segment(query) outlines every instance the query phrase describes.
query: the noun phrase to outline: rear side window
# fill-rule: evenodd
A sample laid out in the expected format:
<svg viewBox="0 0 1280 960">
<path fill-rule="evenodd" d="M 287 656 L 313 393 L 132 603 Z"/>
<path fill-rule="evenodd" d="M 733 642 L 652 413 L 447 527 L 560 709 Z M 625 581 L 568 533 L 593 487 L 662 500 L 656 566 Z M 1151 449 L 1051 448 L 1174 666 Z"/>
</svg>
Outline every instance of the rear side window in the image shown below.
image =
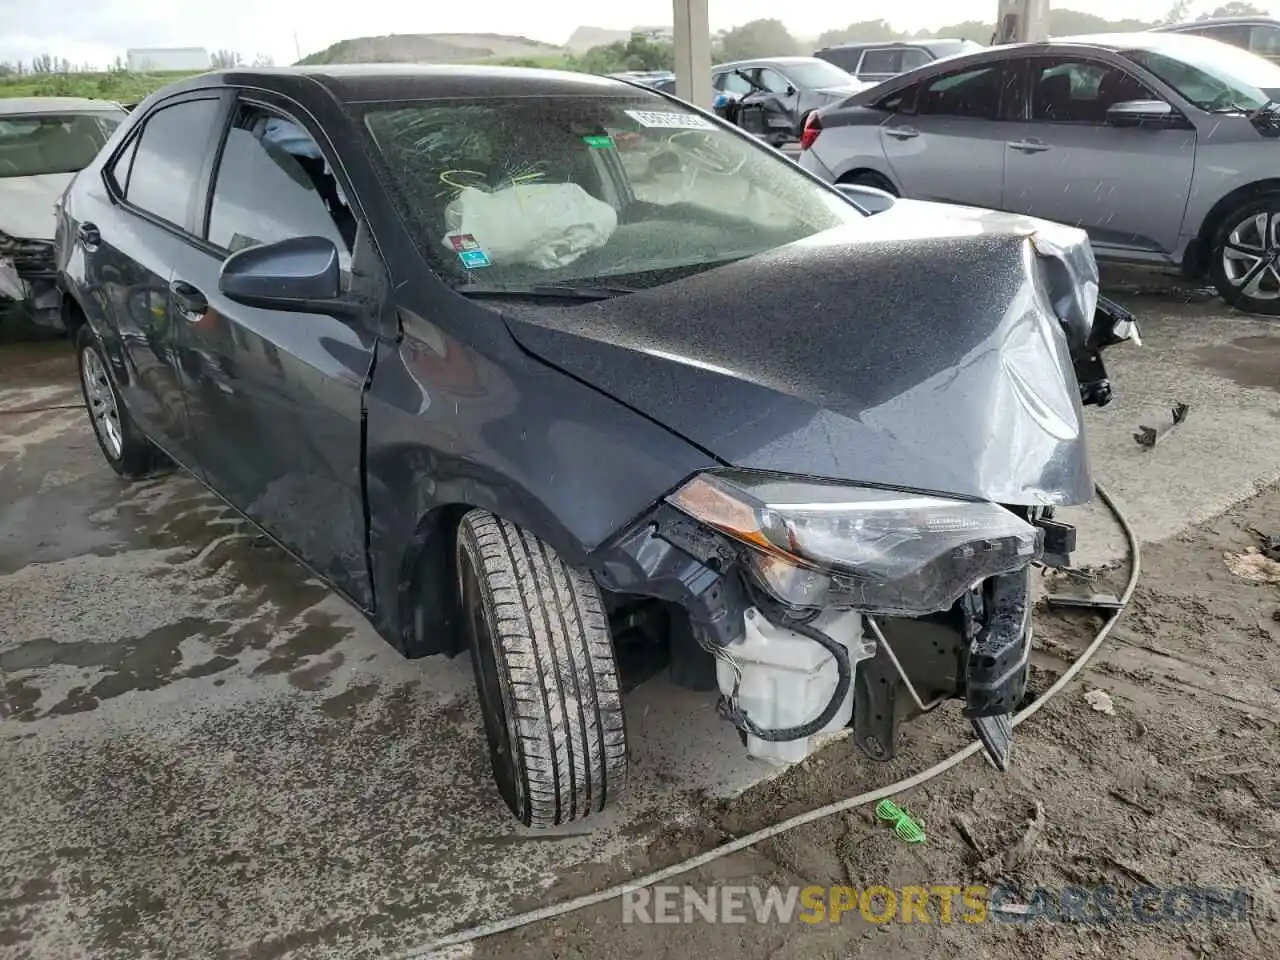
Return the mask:
<svg viewBox="0 0 1280 960">
<path fill-rule="evenodd" d="M 1007 77 L 1015 75 L 1013 70 L 1006 71 L 1002 64 L 991 64 L 944 75 L 922 85 L 915 111 L 920 115 L 933 115 L 995 120 L 999 115 L 1002 95 L 1008 83 Z"/>
<path fill-rule="evenodd" d="M 931 56 L 924 50 L 915 48 L 910 48 L 902 50 L 902 59 L 900 65 L 902 72 L 913 70 L 928 63 L 932 60 Z"/>
<path fill-rule="evenodd" d="M 132 166 L 127 178 L 125 197 L 129 203 L 177 226 L 185 228 L 206 158 L 213 126 L 219 114 L 219 103 L 216 99 L 189 100 L 158 110 L 148 118 L 133 151 Z"/>
<path fill-rule="evenodd" d="M 864 54 L 858 70 L 858 74 L 885 75 L 894 75 L 903 71 L 901 67 L 903 51 L 896 49 L 883 49 L 881 50 L 869 50 Z"/>
</svg>

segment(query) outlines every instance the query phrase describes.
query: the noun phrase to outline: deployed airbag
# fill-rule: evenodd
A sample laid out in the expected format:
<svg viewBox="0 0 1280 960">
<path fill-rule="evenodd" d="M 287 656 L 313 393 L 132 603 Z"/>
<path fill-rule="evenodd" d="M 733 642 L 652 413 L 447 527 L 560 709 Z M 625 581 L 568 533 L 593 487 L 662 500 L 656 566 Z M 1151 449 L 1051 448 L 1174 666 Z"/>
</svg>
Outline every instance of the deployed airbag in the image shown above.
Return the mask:
<svg viewBox="0 0 1280 960">
<path fill-rule="evenodd" d="M 617 228 L 617 214 L 611 206 L 593 197 L 575 183 L 524 183 L 489 192 L 468 186 L 445 208 L 447 234 L 441 241 L 450 250 L 457 249 L 455 237 L 471 237 L 490 263 L 501 265 L 526 264 L 549 270 L 571 264 L 585 254 L 604 246 Z"/>
</svg>

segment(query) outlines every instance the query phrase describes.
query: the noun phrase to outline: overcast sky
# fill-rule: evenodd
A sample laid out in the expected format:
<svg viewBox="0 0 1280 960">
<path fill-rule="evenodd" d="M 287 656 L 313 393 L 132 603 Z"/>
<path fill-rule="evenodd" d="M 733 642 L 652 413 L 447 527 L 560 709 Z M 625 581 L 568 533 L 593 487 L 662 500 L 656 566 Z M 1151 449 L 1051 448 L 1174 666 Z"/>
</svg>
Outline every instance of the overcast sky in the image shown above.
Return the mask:
<svg viewBox="0 0 1280 960">
<path fill-rule="evenodd" d="M 263 52 L 286 64 L 344 38 L 397 33 L 501 32 L 562 44 L 577 25 L 623 28 L 671 23 L 671 0 L 632 0 L 607 5 L 595 0 L 495 0 L 449 3 L 402 0 L 75 0 L 0 0 L 0 15 L 8 26 L 0 36 L 0 60 L 27 60 L 42 53 L 106 66 L 129 47 L 195 46 L 232 49 L 247 57 Z M 885 18 L 901 29 L 916 29 L 974 18 L 994 20 L 998 0 L 853 0 L 799 0 L 781 5 L 775 0 L 710 0 L 712 29 L 726 28 L 762 17 L 781 17 L 794 34 L 804 37 L 857 20 Z M 1054 0 L 1054 6 L 1110 16 L 1158 17 L 1171 7 L 1171 0 Z M 1192 0 L 1192 14 L 1218 6 L 1214 0 Z M 1280 11 L 1280 0 L 1254 3 Z"/>
</svg>

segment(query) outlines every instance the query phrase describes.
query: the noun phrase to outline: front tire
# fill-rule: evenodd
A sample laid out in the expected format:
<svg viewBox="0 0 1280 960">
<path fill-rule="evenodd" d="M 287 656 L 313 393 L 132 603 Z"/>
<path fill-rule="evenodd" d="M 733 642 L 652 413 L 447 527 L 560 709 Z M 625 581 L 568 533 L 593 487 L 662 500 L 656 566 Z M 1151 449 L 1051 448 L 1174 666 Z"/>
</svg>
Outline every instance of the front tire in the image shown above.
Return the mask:
<svg viewBox="0 0 1280 960">
<path fill-rule="evenodd" d="M 598 587 L 589 576 L 566 565 L 548 545 L 519 527 L 484 510 L 472 510 L 461 519 L 457 543 L 457 565 L 461 603 L 483 714 L 495 782 L 510 811 L 526 826 L 548 827 L 586 818 L 614 800 L 625 786 L 628 759 L 624 718 L 613 644 Z"/>
<path fill-rule="evenodd" d="M 1249 312 L 1269 316 L 1280 316 L 1280 193 L 1259 194 L 1243 201 L 1224 216 L 1212 236 L 1209 248 L 1209 274 L 1220 295 L 1230 305 Z"/>
<path fill-rule="evenodd" d="M 139 430 L 121 401 L 109 372 L 107 360 L 100 344 L 87 323 L 81 323 L 75 334 L 82 393 L 95 437 L 105 459 L 118 474 L 127 479 L 140 479 L 156 473 L 166 465 L 166 458 Z"/>
</svg>

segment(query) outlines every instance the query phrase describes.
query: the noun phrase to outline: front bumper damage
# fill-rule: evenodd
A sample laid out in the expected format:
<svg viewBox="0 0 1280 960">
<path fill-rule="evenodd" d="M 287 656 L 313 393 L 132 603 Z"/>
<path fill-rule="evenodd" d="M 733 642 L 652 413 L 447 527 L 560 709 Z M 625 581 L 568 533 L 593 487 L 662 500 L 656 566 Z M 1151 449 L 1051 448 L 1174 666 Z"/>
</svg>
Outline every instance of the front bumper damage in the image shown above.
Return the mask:
<svg viewBox="0 0 1280 960">
<path fill-rule="evenodd" d="M 1075 528 L 1055 518 L 1052 506 L 1005 505 L 1003 509 L 1034 530 L 1035 547 L 1004 567 L 985 565 L 978 553 L 999 550 L 999 538 L 971 540 L 946 558 L 948 565 L 963 562 L 982 572 L 968 588 L 942 595 L 942 608 L 906 616 L 901 603 L 881 609 L 844 597 L 822 609 L 791 607 L 761 579 L 759 549 L 690 514 L 673 494 L 598 554 L 593 573 L 608 592 L 651 597 L 682 611 L 690 629 L 672 632 L 672 659 L 687 678 L 689 661 L 702 658 L 720 691 L 720 713 L 736 726 L 750 755 L 785 763 L 804 759 L 822 736 L 849 727 L 859 748 L 871 759 L 885 762 L 895 756 L 899 725 L 957 698 L 993 765 L 1005 771 L 1011 760 L 1012 717 L 1027 696 L 1032 635 L 1030 574 L 1033 564 L 1065 568 L 1075 547 Z M 1106 405 L 1112 388 L 1100 356 L 1106 347 L 1127 340 L 1140 342 L 1133 315 L 1102 297 L 1072 359 L 1083 405 Z"/>
<path fill-rule="evenodd" d="M 736 725 L 751 755 L 790 763 L 804 758 L 823 735 L 851 726 L 856 744 L 871 759 L 884 762 L 895 757 L 898 726 L 954 698 L 965 700 L 964 711 L 999 769 L 1008 768 L 1012 730 L 1007 720 L 1026 694 L 1030 649 L 1030 567 L 988 579 L 963 595 L 949 610 L 920 617 L 889 617 L 852 613 L 855 625 L 847 642 L 848 695 L 839 688 L 840 674 L 828 660 L 825 687 L 831 712 L 823 716 L 794 684 L 769 678 L 764 684 L 812 724 L 792 740 L 768 740 L 748 728 L 726 675 L 741 683 L 757 657 L 740 657 L 764 625 L 774 646 L 779 646 L 780 633 L 818 626 L 833 633 L 850 632 L 849 611 L 832 611 L 796 619 L 751 584 L 740 546 L 664 503 L 606 551 L 596 569 L 597 580 L 608 590 L 649 595 L 684 611 L 691 630 L 673 631 L 672 644 L 696 643 L 697 651 L 672 649 L 673 659 L 687 663 L 692 655 L 715 661 L 721 694 L 720 713 Z"/>
<path fill-rule="evenodd" d="M 14 238 L 0 232 L 0 315 L 4 326 L 33 325 L 41 330 L 59 332 L 64 329 L 61 293 L 59 289 L 53 241 Z"/>
</svg>

